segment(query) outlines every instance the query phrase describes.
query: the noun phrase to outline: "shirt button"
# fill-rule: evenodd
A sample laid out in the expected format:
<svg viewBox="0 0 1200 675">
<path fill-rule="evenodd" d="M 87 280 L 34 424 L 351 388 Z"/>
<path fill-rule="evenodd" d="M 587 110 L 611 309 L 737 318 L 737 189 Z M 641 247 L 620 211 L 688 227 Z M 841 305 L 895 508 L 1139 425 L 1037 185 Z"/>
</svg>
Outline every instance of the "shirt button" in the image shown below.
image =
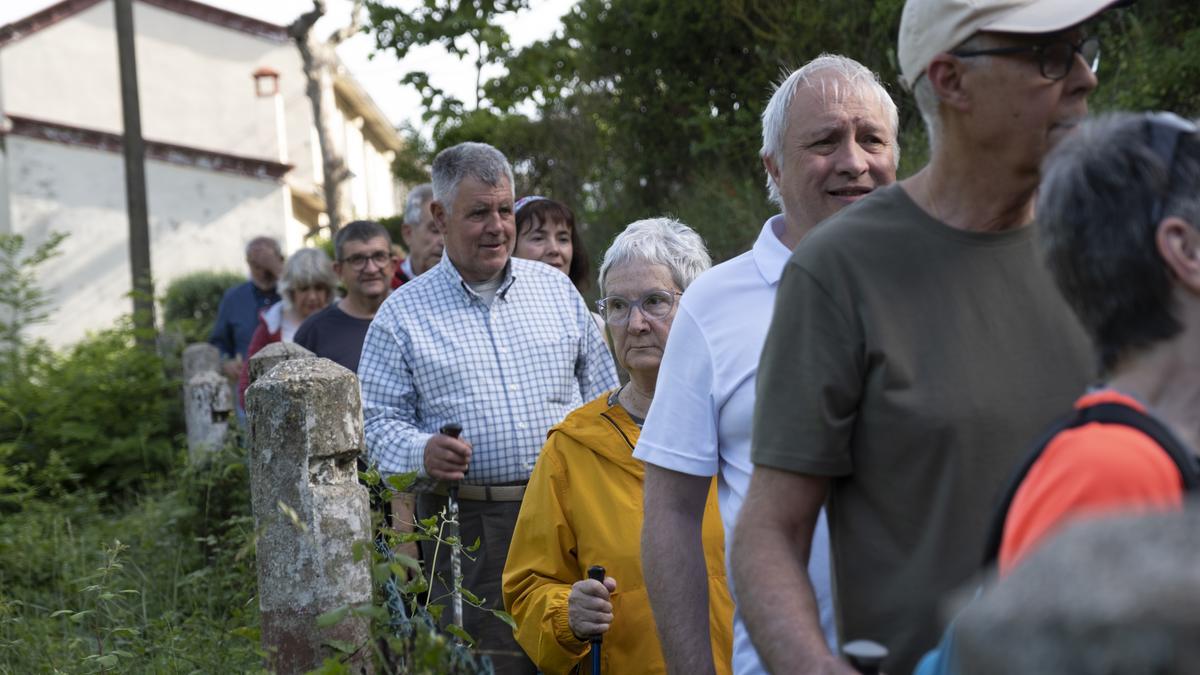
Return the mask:
<svg viewBox="0 0 1200 675">
<path fill-rule="evenodd" d="M 509 386 L 510 391 L 514 391 L 514 392 L 518 390 L 518 385 L 514 384 Z"/>
<path fill-rule="evenodd" d="M 507 353 L 507 348 L 501 345 L 498 349 L 499 352 L 503 354 L 503 353 Z"/>
<path fill-rule="evenodd" d="M 518 423 L 518 425 L 517 425 L 519 429 L 524 429 L 528 426 L 527 425 L 526 423 Z"/>
</svg>

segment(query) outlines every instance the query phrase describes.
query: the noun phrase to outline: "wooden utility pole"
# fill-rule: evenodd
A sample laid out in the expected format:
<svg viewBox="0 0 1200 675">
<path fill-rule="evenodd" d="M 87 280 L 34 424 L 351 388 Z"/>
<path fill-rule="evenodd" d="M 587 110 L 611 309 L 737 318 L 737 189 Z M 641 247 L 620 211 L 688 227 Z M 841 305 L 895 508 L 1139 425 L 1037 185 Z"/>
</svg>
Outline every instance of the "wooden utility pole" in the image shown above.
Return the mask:
<svg viewBox="0 0 1200 675">
<path fill-rule="evenodd" d="M 123 143 L 127 210 L 129 221 L 129 244 L 134 320 L 139 346 L 153 348 L 155 343 L 155 311 L 151 264 L 145 172 L 145 147 L 140 125 L 140 109 L 135 54 L 132 0 L 114 0 L 123 114 Z"/>
</svg>

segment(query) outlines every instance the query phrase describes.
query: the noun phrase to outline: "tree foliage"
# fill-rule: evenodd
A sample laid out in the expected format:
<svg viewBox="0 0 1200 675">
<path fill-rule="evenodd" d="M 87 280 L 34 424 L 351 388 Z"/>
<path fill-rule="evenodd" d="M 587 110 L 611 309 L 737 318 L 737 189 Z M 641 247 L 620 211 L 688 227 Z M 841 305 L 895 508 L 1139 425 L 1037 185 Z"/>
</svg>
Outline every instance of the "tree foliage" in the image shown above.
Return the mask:
<svg viewBox="0 0 1200 675">
<path fill-rule="evenodd" d="M 498 146 L 513 161 L 519 194 L 538 193 L 560 199 L 576 209 L 592 252 L 598 253 L 625 224 L 637 218 L 672 213 L 699 230 L 718 260 L 745 250 L 774 208 L 767 203 L 760 157 L 761 114 L 773 86 L 783 74 L 825 52 L 848 54 L 878 73 L 897 102 L 901 116 L 902 176 L 912 173 L 927 161 L 925 131 L 910 94 L 900 87 L 895 45 L 904 0 L 582 0 L 564 16 L 562 31 L 516 52 L 489 46 L 488 57 L 504 66 L 505 75 L 481 83 L 478 104 L 472 108 L 439 96 L 421 74 L 406 80 L 422 88 L 435 142 L 425 161 L 436 151 L 465 140 L 483 140 Z M 1105 45 L 1100 89 L 1093 98 L 1095 109 L 1164 108 L 1191 115 L 1200 107 L 1200 4 L 1144 0 L 1131 7 L 1108 12 L 1095 27 Z M 384 13 L 373 4 L 371 27 L 379 47 L 402 54 L 413 45 L 440 42 L 466 55 L 490 12 L 511 11 L 517 4 L 485 4 L 467 25 L 446 18 L 463 11 L 461 2 L 424 2 L 447 7 L 442 12 Z"/>
</svg>

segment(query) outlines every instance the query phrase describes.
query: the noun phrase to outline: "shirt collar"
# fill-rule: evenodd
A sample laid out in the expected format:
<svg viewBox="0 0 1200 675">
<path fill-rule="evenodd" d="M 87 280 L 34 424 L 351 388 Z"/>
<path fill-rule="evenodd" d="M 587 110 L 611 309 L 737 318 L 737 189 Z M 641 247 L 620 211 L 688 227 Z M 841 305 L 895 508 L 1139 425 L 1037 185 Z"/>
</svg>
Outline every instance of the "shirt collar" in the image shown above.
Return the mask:
<svg viewBox="0 0 1200 675">
<path fill-rule="evenodd" d="M 768 284 L 773 286 L 779 283 L 785 265 L 792 255 L 792 251 L 781 242 L 776 232 L 781 231 L 787 226 L 783 214 L 778 214 L 767 220 L 752 248 L 752 255 L 761 275 Z"/>
<path fill-rule="evenodd" d="M 448 284 L 464 293 L 470 298 L 475 298 L 479 297 L 463 278 L 454 263 L 449 259 L 447 251 L 444 247 L 441 263 L 435 267 L 441 270 Z M 504 278 L 496 293 L 497 298 L 503 300 L 517 277 L 513 272 L 513 257 L 510 255 L 504 269 Z"/>
</svg>

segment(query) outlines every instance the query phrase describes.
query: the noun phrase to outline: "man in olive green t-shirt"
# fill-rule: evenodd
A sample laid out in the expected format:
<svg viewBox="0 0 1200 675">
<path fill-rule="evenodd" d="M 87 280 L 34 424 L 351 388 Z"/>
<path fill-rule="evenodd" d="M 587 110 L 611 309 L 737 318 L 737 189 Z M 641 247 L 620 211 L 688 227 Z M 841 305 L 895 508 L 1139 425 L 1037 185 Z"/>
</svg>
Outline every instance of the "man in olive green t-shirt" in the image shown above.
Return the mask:
<svg viewBox="0 0 1200 675">
<path fill-rule="evenodd" d="M 868 197 L 828 219 L 797 248 L 782 277 L 774 315 L 760 364 L 752 453 L 756 468 L 734 538 L 732 563 L 739 604 L 753 642 L 771 672 L 852 673 L 819 639 L 806 563 L 813 524 L 827 497 L 836 608 L 840 641 L 872 639 L 890 648 L 884 671 L 908 674 L 940 635 L 939 603 L 979 568 L 992 502 L 1033 438 L 1085 387 L 1095 366 L 1087 339 L 1036 258 L 1030 226 L 1041 158 L 1086 112 L 1098 54 L 1077 24 L 1103 9 L 1107 1 L 907 0 L 901 23 L 899 53 L 904 81 L 914 92 L 931 130 L 931 162 L 917 175 Z"/>
</svg>

